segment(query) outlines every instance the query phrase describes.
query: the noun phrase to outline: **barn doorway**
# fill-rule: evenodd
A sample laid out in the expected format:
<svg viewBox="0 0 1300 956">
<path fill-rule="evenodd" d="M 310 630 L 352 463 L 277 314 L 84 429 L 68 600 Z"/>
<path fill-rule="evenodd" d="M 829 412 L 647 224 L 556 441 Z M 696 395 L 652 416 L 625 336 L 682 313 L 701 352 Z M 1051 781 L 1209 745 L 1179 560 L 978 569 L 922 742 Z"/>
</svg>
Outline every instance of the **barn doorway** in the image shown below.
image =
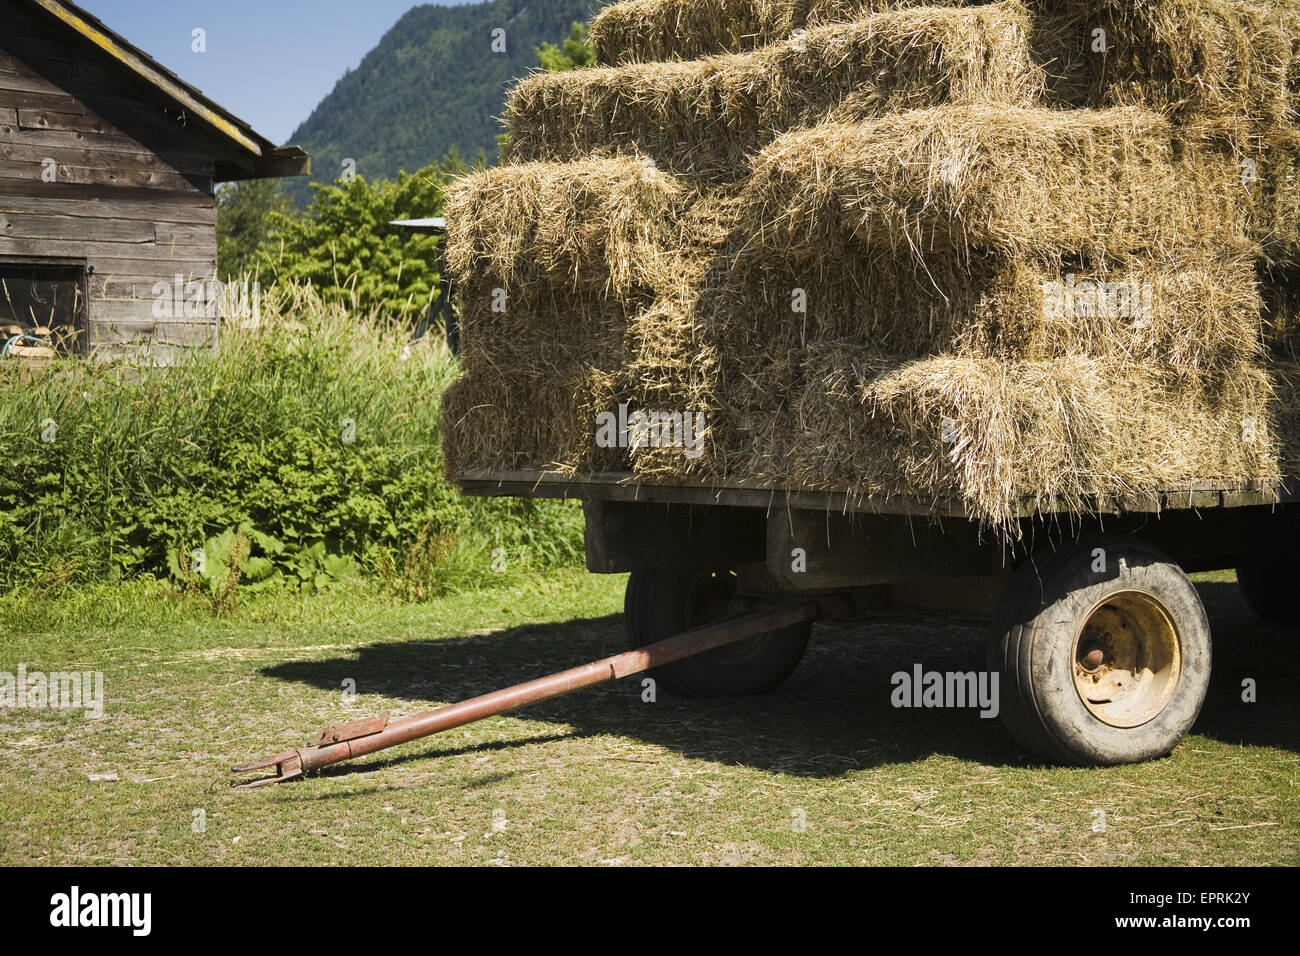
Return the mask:
<svg viewBox="0 0 1300 956">
<path fill-rule="evenodd" d="M 63 260 L 21 259 L 0 259 L 0 360 L 48 360 L 53 355 L 83 355 L 87 352 L 88 270 L 84 262 Z"/>
</svg>

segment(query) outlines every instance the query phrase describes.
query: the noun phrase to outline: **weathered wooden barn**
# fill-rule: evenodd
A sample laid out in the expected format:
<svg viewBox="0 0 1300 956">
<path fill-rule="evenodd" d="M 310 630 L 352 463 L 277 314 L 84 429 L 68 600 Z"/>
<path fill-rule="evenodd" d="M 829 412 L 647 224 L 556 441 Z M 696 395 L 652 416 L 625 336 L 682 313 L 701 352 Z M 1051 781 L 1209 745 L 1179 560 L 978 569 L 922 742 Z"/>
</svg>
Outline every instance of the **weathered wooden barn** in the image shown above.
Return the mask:
<svg viewBox="0 0 1300 956">
<path fill-rule="evenodd" d="M 12 338 L 13 329 L 48 329 L 59 348 L 82 353 L 115 354 L 144 348 L 162 360 L 174 348 L 214 341 L 218 325 L 214 183 L 308 174 L 308 155 L 294 147 L 277 147 L 77 6 L 60 0 L 0 0 L 0 347 Z"/>
</svg>

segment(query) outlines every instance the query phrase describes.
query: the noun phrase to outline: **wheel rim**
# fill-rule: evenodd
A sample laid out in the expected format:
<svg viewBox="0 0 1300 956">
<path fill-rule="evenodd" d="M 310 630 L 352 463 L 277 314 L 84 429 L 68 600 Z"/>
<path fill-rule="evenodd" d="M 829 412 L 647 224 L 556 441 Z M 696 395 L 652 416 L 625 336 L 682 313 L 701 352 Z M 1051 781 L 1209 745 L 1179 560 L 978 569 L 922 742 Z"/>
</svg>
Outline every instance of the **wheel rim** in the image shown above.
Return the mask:
<svg viewBox="0 0 1300 956">
<path fill-rule="evenodd" d="M 1153 595 L 1137 591 L 1126 591 L 1108 596 L 1086 616 L 1075 637 L 1072 657 L 1074 684 L 1081 700 L 1093 716 L 1115 728 L 1134 728 L 1156 718 L 1172 700 L 1181 675 L 1181 637 L 1171 615 Z"/>
</svg>

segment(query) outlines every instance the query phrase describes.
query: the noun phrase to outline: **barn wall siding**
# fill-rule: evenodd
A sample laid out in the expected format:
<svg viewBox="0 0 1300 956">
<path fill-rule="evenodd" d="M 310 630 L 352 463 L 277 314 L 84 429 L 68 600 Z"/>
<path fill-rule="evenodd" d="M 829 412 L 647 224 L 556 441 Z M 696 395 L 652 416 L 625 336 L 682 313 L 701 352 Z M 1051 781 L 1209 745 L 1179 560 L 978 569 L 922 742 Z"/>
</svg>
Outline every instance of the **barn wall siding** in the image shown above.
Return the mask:
<svg viewBox="0 0 1300 956">
<path fill-rule="evenodd" d="M 64 258 L 84 261 L 91 270 L 88 345 L 101 352 L 118 353 L 153 342 L 162 348 L 214 342 L 214 321 L 205 317 L 157 314 L 159 290 L 178 281 L 213 280 L 216 271 L 215 204 L 212 192 L 215 156 L 205 140 L 184 129 L 151 88 L 124 73 L 100 53 L 64 37 L 30 9 L 11 0 L 0 0 L 0 126 L 0 258 Z"/>
</svg>

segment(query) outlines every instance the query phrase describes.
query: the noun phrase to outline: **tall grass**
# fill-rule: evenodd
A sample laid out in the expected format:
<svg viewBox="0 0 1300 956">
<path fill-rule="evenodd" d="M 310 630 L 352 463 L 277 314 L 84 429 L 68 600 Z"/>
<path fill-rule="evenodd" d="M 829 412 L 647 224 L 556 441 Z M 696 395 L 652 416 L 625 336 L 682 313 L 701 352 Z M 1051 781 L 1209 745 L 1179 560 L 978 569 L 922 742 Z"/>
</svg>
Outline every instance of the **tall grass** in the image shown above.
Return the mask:
<svg viewBox="0 0 1300 956">
<path fill-rule="evenodd" d="M 0 589 L 165 572 L 181 554 L 234 527 L 252 531 L 265 560 L 307 554 L 350 557 L 362 570 L 384 565 L 403 574 L 406 558 L 421 539 L 452 542 L 428 576 L 430 589 L 482 579 L 494 566 L 543 568 L 577 562 L 581 549 L 579 522 L 572 507 L 528 502 L 465 500 L 442 476 L 440 398 L 459 368 L 442 339 L 409 340 L 409 331 L 379 315 L 358 315 L 321 299 L 309 286 L 278 285 L 263 303 L 261 322 L 252 327 L 226 327 L 218 350 L 192 350 L 165 369 L 149 362 L 65 360 L 38 374 L 15 374 L 16 366 L 0 367 Z"/>
</svg>

